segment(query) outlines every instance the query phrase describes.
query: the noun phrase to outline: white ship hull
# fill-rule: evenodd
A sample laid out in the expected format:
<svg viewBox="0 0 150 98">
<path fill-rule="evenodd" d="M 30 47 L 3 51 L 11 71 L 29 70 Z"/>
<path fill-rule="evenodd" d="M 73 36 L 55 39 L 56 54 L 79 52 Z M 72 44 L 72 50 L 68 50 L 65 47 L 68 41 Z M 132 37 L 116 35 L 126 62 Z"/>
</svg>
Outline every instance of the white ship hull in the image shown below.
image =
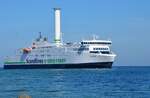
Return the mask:
<svg viewBox="0 0 150 98">
<path fill-rule="evenodd" d="M 30 68 L 111 68 L 113 61 L 114 63 L 115 57 L 116 55 L 111 51 L 110 47 L 112 43 L 110 40 L 98 40 L 95 38 L 94 38 L 91 40 L 83 40 L 79 43 L 63 43 L 62 40 L 62 36 L 60 22 L 60 15 L 61 17 L 60 10 L 62 9 L 58 8 L 56 8 L 54 9 L 55 13 L 55 36 L 54 43 L 49 43 L 46 37 L 42 37 L 41 32 L 39 37 L 34 41 L 30 47 L 21 49 L 16 52 L 18 52 L 15 56 L 7 58 L 4 63 L 4 67 L 5 69 Z"/>
<path fill-rule="evenodd" d="M 8 62 L 6 62 L 4 66 L 5 69 L 19 69 L 42 68 L 111 68 L 115 58 L 115 55 L 113 54 L 100 54 L 98 55 L 86 53 L 82 53 L 82 54 L 79 55 L 79 54 L 70 55 L 70 56 L 66 54 L 59 56 L 58 55 L 56 56 L 45 57 L 45 59 L 43 58 L 34 59 L 30 58 L 31 59 L 24 58 L 27 59 L 23 62 L 19 62 L 21 61 L 19 59 L 14 61 L 14 60 L 11 62 L 6 63 Z"/>
</svg>

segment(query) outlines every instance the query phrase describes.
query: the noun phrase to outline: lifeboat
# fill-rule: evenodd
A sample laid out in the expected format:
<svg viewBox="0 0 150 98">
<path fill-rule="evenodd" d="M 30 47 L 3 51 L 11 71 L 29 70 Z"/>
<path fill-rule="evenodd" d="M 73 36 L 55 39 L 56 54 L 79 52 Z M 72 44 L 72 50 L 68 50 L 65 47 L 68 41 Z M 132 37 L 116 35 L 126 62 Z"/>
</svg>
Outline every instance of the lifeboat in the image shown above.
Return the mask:
<svg viewBox="0 0 150 98">
<path fill-rule="evenodd" d="M 23 48 L 23 52 L 26 53 L 28 53 L 32 51 L 32 48 Z"/>
</svg>

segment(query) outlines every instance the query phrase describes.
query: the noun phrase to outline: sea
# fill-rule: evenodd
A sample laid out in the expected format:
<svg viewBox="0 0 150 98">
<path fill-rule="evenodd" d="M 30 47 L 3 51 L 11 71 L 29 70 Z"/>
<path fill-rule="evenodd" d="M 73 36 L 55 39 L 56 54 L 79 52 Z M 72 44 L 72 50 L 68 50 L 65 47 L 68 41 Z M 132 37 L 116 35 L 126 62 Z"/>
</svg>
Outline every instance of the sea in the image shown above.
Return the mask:
<svg viewBox="0 0 150 98">
<path fill-rule="evenodd" d="M 150 98 L 150 67 L 143 66 L 136 67 L 123 66 L 121 67 L 113 67 L 110 69 L 14 69 L 12 70 L 0 69 L 0 98 Z"/>
</svg>

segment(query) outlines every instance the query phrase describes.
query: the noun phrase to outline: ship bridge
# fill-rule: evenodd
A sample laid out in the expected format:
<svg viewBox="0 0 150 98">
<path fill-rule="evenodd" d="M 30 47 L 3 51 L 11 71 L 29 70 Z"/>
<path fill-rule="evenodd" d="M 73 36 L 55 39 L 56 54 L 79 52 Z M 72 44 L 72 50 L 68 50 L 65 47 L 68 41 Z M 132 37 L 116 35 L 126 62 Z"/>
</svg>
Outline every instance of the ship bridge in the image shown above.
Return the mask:
<svg viewBox="0 0 150 98">
<path fill-rule="evenodd" d="M 113 43 L 109 40 L 84 40 L 80 42 L 82 43 L 80 44 L 85 45 L 111 45 Z"/>
<path fill-rule="evenodd" d="M 111 53 L 110 46 L 112 43 L 110 40 L 98 40 L 94 39 L 92 40 L 83 40 L 81 41 L 81 45 L 85 46 L 89 48 L 89 52 L 91 53 L 102 54 L 110 54 Z"/>
</svg>

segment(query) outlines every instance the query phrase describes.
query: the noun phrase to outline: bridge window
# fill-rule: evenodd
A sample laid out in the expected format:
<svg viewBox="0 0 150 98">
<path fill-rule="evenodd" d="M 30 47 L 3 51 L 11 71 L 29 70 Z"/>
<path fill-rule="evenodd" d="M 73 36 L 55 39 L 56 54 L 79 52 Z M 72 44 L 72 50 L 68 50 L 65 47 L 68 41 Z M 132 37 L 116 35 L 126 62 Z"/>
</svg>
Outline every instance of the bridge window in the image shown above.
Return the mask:
<svg viewBox="0 0 150 98">
<path fill-rule="evenodd" d="M 93 50 L 108 50 L 108 48 L 93 48 Z"/>
<path fill-rule="evenodd" d="M 41 57 L 44 57 L 44 54 L 41 54 Z"/>
<path fill-rule="evenodd" d="M 81 42 L 81 44 L 111 44 L 111 42 Z"/>
<path fill-rule="evenodd" d="M 104 51 L 100 53 L 104 54 L 109 54 L 111 52 L 106 51 Z"/>
<path fill-rule="evenodd" d="M 100 53 L 97 51 L 90 51 L 90 53 Z"/>
</svg>

